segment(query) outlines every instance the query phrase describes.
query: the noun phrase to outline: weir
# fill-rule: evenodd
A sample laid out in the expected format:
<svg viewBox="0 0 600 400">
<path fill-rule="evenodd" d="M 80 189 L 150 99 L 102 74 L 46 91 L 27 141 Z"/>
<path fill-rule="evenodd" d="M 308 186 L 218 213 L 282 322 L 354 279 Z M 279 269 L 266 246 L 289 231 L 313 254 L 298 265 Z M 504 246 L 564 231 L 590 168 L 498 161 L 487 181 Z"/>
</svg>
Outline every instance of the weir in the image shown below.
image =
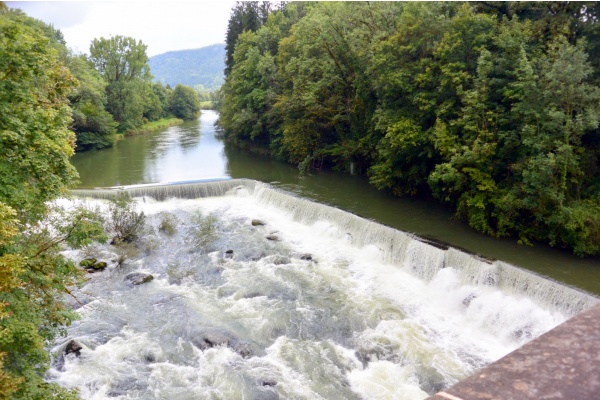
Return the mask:
<svg viewBox="0 0 600 400">
<path fill-rule="evenodd" d="M 239 190 L 246 190 L 262 203 L 284 210 L 292 215 L 295 220 L 305 224 L 310 224 L 320 221 L 329 221 L 341 232 L 345 233 L 349 242 L 356 246 L 372 245 L 378 248 L 385 262 L 394 265 L 426 281 L 430 281 L 443 268 L 451 268 L 459 272 L 463 284 L 469 284 L 480 288 L 495 287 L 509 295 L 528 298 L 546 309 L 558 311 L 570 317 L 575 315 L 599 302 L 598 298 L 582 291 L 501 261 L 491 261 L 450 247 L 438 246 L 409 233 L 400 231 L 336 208 L 305 199 L 260 182 L 248 179 L 232 179 L 218 181 L 139 186 L 107 189 L 74 190 L 73 194 L 79 197 L 88 197 L 108 199 L 122 191 L 128 192 L 131 197 L 149 197 L 161 202 L 170 198 L 190 199 L 222 196 L 234 193 Z"/>
<path fill-rule="evenodd" d="M 597 297 L 506 263 L 426 240 L 339 209 L 315 202 L 251 179 L 226 180 L 73 191 L 75 196 L 107 199 L 124 191 L 137 200 L 137 206 L 146 213 L 146 232 L 137 247 L 142 252 L 121 266 L 114 261 L 124 249 L 99 244 L 93 254 L 111 264 L 104 272 L 94 273 L 79 294 L 90 302 L 78 309 L 83 318 L 68 328 L 68 337 L 56 343 L 50 379 L 81 391 L 83 398 L 102 398 L 124 395 L 128 398 L 206 398 L 210 392 L 217 398 L 281 399 L 343 398 L 356 400 L 382 396 L 420 400 L 437 393 L 436 399 L 505 398 L 534 398 L 552 377 L 570 376 L 571 388 L 595 390 L 577 371 L 596 371 L 595 342 L 600 303 Z M 129 273 L 153 274 L 151 283 L 134 288 L 124 282 Z M 82 358 L 63 354 L 68 340 L 75 340 L 82 345 Z M 160 231 L 161 221 L 168 215 L 178 226 L 172 236 Z M 88 256 L 81 250 L 72 250 L 70 256 L 76 263 Z M 213 244 L 207 245 L 206 232 L 216 233 Z M 563 350 L 579 349 L 563 360 Z"/>
</svg>

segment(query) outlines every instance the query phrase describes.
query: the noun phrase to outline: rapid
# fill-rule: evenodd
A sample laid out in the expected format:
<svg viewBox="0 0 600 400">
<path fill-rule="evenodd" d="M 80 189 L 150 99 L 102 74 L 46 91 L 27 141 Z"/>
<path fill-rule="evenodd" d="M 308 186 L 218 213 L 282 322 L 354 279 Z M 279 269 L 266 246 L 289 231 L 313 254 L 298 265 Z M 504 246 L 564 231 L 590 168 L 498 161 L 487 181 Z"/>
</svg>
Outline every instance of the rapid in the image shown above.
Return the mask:
<svg viewBox="0 0 600 400">
<path fill-rule="evenodd" d="M 243 178 L 202 183 L 132 187 L 126 189 L 147 217 L 146 232 L 136 251 L 122 261 L 112 245 L 96 245 L 93 256 L 108 263 L 106 270 L 89 275 L 88 282 L 74 293 L 78 300 L 70 302 L 81 316 L 50 349 L 54 361 L 47 379 L 79 391 L 83 399 L 422 399 L 452 384 L 552 328 L 598 301 L 595 297 L 499 261 L 486 260 L 450 247 L 441 246 L 344 211 L 295 196 L 264 183 Z M 64 200 L 65 205 L 85 201 L 105 209 L 116 190 L 80 190 L 75 193 L 86 200 Z M 134 272 L 152 274 L 153 281 L 131 286 L 124 277 Z M 172 236 L 158 229 L 167 214 L 176 222 Z M 68 250 L 64 253 L 77 263 L 88 256 L 84 250 Z M 65 349 L 75 339 L 82 347 L 79 354 L 65 354 Z"/>
</svg>

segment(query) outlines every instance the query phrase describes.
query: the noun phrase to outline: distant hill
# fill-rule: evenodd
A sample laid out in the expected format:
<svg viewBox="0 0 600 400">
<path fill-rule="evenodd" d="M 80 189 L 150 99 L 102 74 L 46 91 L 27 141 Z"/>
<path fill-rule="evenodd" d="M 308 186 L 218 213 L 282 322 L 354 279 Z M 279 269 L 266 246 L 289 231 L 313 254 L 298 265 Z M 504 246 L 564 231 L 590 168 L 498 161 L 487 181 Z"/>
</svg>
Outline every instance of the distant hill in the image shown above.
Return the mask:
<svg viewBox="0 0 600 400">
<path fill-rule="evenodd" d="M 175 87 L 178 84 L 187 85 L 193 87 L 200 85 L 209 90 L 216 90 L 223 84 L 224 80 L 223 70 L 224 72 L 225 44 L 217 44 L 197 49 L 173 51 L 158 55 L 149 58 L 149 64 L 155 81 Z"/>
</svg>

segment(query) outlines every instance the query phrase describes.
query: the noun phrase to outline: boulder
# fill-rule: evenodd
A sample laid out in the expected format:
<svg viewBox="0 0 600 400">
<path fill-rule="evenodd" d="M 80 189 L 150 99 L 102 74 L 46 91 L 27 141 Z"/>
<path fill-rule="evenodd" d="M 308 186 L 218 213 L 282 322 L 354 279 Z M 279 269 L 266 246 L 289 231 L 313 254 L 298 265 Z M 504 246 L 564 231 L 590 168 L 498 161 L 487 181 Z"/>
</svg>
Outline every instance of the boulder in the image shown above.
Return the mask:
<svg viewBox="0 0 600 400">
<path fill-rule="evenodd" d="M 151 281 L 154 279 L 153 275 L 145 273 L 139 272 L 136 272 L 126 275 L 124 279 L 127 283 L 133 285 L 140 285 Z"/>
<path fill-rule="evenodd" d="M 65 355 L 74 354 L 78 357 L 80 356 L 80 352 L 83 348 L 81 344 L 74 340 L 70 340 L 67 344 L 64 351 Z"/>
<path fill-rule="evenodd" d="M 232 258 L 234 253 L 234 251 L 230 249 L 225 251 L 225 258 Z"/>
<path fill-rule="evenodd" d="M 257 219 L 253 219 L 251 222 L 252 226 L 263 226 L 267 224 L 263 221 Z"/>
</svg>

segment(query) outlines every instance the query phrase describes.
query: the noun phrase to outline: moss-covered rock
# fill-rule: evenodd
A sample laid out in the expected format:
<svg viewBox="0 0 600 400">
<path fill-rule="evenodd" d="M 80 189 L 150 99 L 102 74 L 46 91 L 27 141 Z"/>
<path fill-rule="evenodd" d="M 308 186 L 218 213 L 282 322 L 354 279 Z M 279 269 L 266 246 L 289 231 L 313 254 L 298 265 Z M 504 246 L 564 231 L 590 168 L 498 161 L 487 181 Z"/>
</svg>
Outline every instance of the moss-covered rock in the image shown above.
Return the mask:
<svg viewBox="0 0 600 400">
<path fill-rule="evenodd" d="M 85 268 L 91 267 L 95 264 L 97 260 L 94 258 L 88 258 L 83 260 L 78 264 L 81 266 Z"/>
</svg>

